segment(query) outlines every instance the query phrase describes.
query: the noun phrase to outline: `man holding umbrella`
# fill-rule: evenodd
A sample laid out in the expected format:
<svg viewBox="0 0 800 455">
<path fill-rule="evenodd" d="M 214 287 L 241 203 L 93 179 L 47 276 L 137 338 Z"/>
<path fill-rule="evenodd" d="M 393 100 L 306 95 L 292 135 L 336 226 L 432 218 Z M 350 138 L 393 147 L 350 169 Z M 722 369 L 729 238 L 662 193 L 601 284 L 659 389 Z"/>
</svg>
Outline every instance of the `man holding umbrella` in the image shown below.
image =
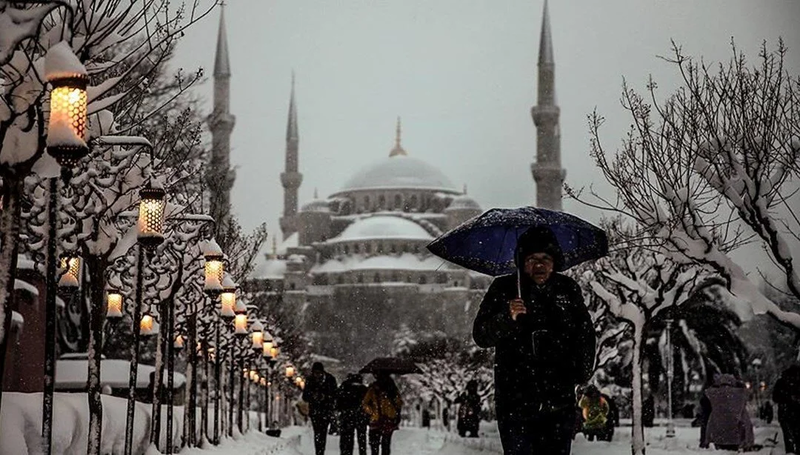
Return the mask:
<svg viewBox="0 0 800 455">
<path fill-rule="evenodd" d="M 551 455 L 570 454 L 574 421 L 575 385 L 587 382 L 592 373 L 595 350 L 594 329 L 579 286 L 573 279 L 555 272 L 564 268 L 562 249 L 549 227 L 535 226 L 528 229 L 518 238 L 514 256 L 517 272 L 496 278 L 484 297 L 473 325 L 473 337 L 479 347 L 496 349 L 495 371 L 496 407 L 501 441 L 506 455 L 539 453 Z"/>
</svg>

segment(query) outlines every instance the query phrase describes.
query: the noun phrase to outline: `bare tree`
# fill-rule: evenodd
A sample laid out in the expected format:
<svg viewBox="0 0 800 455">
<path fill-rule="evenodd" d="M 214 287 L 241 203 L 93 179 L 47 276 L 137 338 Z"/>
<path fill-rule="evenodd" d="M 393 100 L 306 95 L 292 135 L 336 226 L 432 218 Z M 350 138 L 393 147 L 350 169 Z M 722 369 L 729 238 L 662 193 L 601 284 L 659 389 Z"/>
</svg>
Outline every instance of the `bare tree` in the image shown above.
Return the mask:
<svg viewBox="0 0 800 455">
<path fill-rule="evenodd" d="M 622 105 L 631 114 L 632 126 L 617 153 L 608 152 L 599 138 L 603 119 L 597 112 L 590 115 L 591 153 L 605 177 L 617 190 L 617 200 L 600 199 L 599 207 L 626 214 L 653 234 L 651 245 L 679 263 L 698 264 L 723 278 L 732 295 L 751 306 L 755 313 L 766 313 L 787 325 L 800 329 L 800 312 L 783 309 L 761 291 L 729 253 L 744 244 L 753 243 L 762 246 L 782 275 L 783 288 L 796 298 L 800 296 L 800 279 L 794 261 L 800 241 L 800 220 L 795 211 L 797 203 L 796 179 L 800 174 L 800 79 L 787 73 L 783 65 L 787 50 L 781 40 L 773 52 L 763 45 L 756 66 L 750 66 L 742 53 L 732 44 L 733 58 L 727 63 L 714 66 L 688 58 L 674 42 L 672 56 L 664 59 L 675 65 L 683 81 L 682 87 L 662 101 L 652 77 L 643 96 L 624 83 Z"/>
</svg>

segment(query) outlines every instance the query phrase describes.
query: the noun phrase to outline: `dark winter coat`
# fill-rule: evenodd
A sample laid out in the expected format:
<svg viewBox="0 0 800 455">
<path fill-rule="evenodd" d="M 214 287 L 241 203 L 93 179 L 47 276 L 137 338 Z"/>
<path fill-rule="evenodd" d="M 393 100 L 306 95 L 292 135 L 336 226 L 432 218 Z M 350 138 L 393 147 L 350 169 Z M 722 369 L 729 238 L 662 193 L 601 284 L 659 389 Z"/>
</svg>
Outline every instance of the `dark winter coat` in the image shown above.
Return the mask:
<svg viewBox="0 0 800 455">
<path fill-rule="evenodd" d="M 463 393 L 456 398 L 455 403 L 461 405 L 458 414 L 458 427 L 468 428 L 477 427 L 480 420 L 481 403 L 480 396 L 476 393 Z"/>
<path fill-rule="evenodd" d="M 779 409 L 779 418 L 786 418 L 781 414 L 790 415 L 795 418 L 800 417 L 800 367 L 791 367 L 784 371 L 774 386 L 772 398 L 778 405 Z"/>
<path fill-rule="evenodd" d="M 706 390 L 705 394 L 710 402 L 711 409 L 706 428 L 704 444 L 727 445 L 743 448 L 752 446 L 754 441 L 753 427 L 746 408 L 747 400 L 747 391 L 732 375 L 722 374 L 715 377 L 714 385 Z"/>
<path fill-rule="evenodd" d="M 517 274 L 496 277 L 484 297 L 473 325 L 473 337 L 477 345 L 484 348 L 495 347 L 495 388 L 496 408 L 498 413 L 519 412 L 527 413 L 574 406 L 574 387 L 589 380 L 592 373 L 595 351 L 595 333 L 588 310 L 585 306 L 580 288 L 576 282 L 567 276 L 555 273 L 540 287 L 523 274 L 521 278 L 522 297 L 528 313 L 517 317 L 517 321 L 512 320 L 509 309 L 509 301 L 517 297 Z"/>
<path fill-rule="evenodd" d="M 309 414 L 312 419 L 331 419 L 333 416 L 337 391 L 337 386 L 335 378 L 330 373 L 324 372 L 321 381 L 313 376 L 309 377 L 303 392 L 302 399 L 309 404 Z"/>
<path fill-rule="evenodd" d="M 346 379 L 340 386 L 337 392 L 336 403 L 336 407 L 339 413 L 340 419 L 343 426 L 367 425 L 368 417 L 363 411 L 362 404 L 367 388 L 359 379 Z"/>
</svg>

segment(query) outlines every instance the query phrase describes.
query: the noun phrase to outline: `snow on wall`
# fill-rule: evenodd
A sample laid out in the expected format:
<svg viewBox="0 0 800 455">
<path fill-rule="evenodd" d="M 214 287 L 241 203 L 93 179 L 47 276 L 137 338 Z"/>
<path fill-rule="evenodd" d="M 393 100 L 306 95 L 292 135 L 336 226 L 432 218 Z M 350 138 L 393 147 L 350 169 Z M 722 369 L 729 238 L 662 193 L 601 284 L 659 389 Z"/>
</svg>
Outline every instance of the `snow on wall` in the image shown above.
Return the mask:
<svg viewBox="0 0 800 455">
<path fill-rule="evenodd" d="M 56 387 L 63 389 L 84 389 L 87 381 L 88 361 L 84 359 L 71 359 L 69 360 L 58 360 L 56 364 Z M 130 363 L 126 360 L 114 359 L 103 359 L 101 365 L 101 381 L 103 385 L 108 385 L 114 388 L 127 388 L 129 384 Z M 137 388 L 146 388 L 149 384 L 150 373 L 155 371 L 155 367 L 139 363 L 138 367 L 137 380 Z M 186 378 L 182 373 L 174 372 L 174 384 L 176 388 L 181 386 L 186 382 Z M 166 385 L 167 379 L 165 374 L 162 382 Z"/>
</svg>

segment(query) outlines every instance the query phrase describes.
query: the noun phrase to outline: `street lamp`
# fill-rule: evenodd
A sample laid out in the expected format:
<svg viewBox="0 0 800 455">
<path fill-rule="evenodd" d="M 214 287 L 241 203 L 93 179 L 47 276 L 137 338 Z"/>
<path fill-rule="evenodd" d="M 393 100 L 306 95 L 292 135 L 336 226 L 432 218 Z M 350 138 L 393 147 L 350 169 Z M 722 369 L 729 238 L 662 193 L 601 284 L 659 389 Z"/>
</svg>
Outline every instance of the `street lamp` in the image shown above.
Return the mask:
<svg viewBox="0 0 800 455">
<path fill-rule="evenodd" d="M 179 352 L 183 350 L 185 346 L 185 340 L 183 335 L 179 334 L 175 337 L 173 344 L 173 348 L 175 352 Z"/>
<path fill-rule="evenodd" d="M 64 272 L 59 280 L 58 285 L 61 288 L 70 292 L 76 289 L 80 286 L 80 277 L 81 265 L 80 258 L 76 256 L 65 255 L 61 257 L 61 270 Z"/>
<path fill-rule="evenodd" d="M 145 336 L 149 336 L 155 334 L 154 327 L 154 323 L 155 325 L 154 319 L 149 312 L 141 316 L 139 331 L 141 335 Z"/>
<path fill-rule="evenodd" d="M 71 168 L 76 166 L 78 161 L 90 152 L 86 139 L 88 98 L 87 94 L 88 76 L 85 68 L 66 43 L 60 43 L 50 48 L 45 61 L 46 78 L 53 88 L 50 95 L 50 113 L 46 143 L 47 151 L 62 167 L 62 173 L 66 181 L 71 173 Z"/>
<path fill-rule="evenodd" d="M 214 239 L 207 240 L 203 247 L 203 253 L 205 261 L 205 267 L 204 265 L 205 274 L 204 291 L 212 298 L 223 292 L 224 266 L 223 261 L 224 255 L 220 247 Z"/>
<path fill-rule="evenodd" d="M 138 240 L 141 245 L 150 250 L 154 249 L 164 241 L 163 226 L 164 222 L 165 200 L 166 191 L 160 186 L 153 186 L 150 181 L 147 185 L 139 191 L 140 198 L 138 224 Z"/>
<path fill-rule="evenodd" d="M 251 332 L 252 348 L 257 351 L 262 350 L 263 353 L 263 343 L 264 337 L 263 326 L 260 321 L 256 319 L 251 326 Z"/>
<path fill-rule="evenodd" d="M 289 364 L 288 364 L 285 369 L 285 375 L 287 379 L 290 379 L 294 377 L 295 373 L 295 369 L 293 365 Z"/>
<path fill-rule="evenodd" d="M 107 312 L 106 317 L 110 319 L 120 319 L 123 315 L 123 295 L 115 290 L 107 290 Z"/>
</svg>

